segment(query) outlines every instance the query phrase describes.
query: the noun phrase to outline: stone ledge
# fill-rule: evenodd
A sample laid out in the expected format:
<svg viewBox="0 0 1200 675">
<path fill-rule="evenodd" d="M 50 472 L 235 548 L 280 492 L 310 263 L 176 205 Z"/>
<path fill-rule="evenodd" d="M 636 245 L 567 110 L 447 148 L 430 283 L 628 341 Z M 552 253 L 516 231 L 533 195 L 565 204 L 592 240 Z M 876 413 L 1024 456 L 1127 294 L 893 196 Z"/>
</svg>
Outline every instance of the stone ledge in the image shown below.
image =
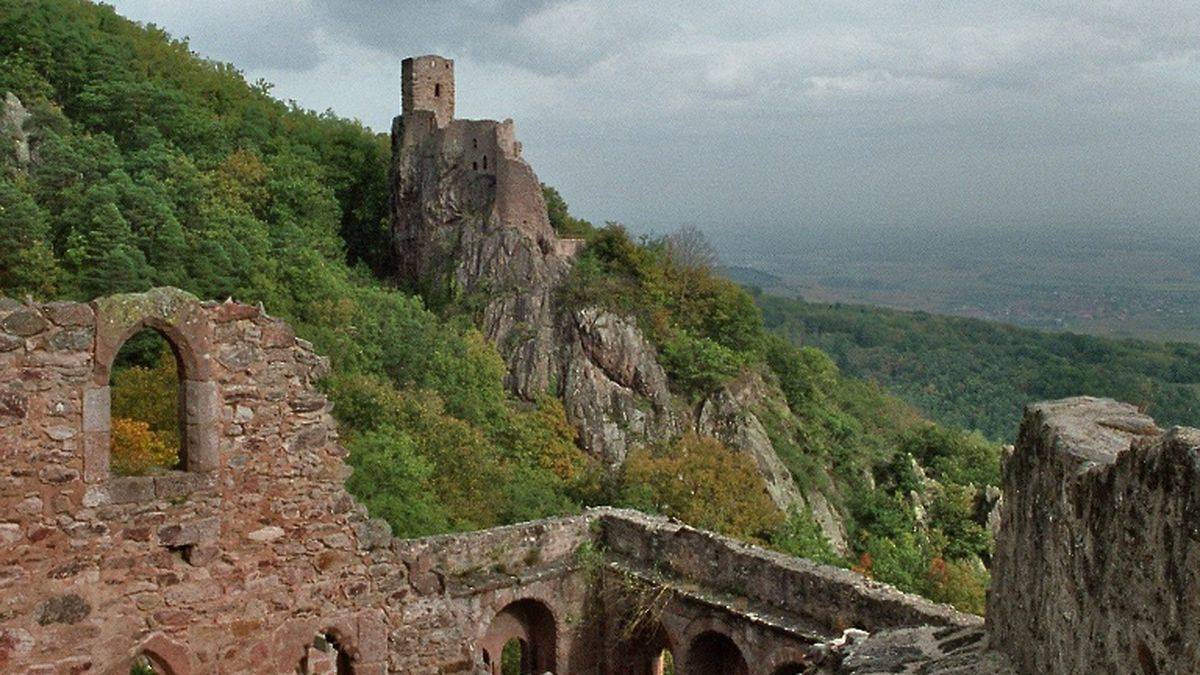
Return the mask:
<svg viewBox="0 0 1200 675">
<path fill-rule="evenodd" d="M 668 576 L 700 584 L 717 591 L 738 595 L 782 613 L 804 616 L 831 629 L 850 624 L 870 630 L 892 627 L 927 625 L 982 626 L 981 618 L 868 579 L 857 573 L 772 551 L 664 519 L 625 509 L 594 509 L 587 513 L 600 518 L 603 525 L 603 542 L 610 554 L 635 568 L 654 566 Z"/>
</svg>

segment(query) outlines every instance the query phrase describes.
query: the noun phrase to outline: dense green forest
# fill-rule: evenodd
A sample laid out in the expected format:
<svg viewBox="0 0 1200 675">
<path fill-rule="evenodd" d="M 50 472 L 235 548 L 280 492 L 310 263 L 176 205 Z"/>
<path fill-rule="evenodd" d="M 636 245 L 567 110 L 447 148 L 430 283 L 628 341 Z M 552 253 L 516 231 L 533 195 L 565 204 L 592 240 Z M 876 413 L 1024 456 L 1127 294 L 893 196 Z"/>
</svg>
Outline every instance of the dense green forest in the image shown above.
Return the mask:
<svg viewBox="0 0 1200 675">
<path fill-rule="evenodd" d="M 757 410 L 777 451 L 805 491 L 823 493 L 845 517 L 853 556 L 835 556 L 808 512 L 781 514 L 768 497 L 750 459 L 709 438 L 687 435 L 636 449 L 620 471 L 605 471 L 580 450 L 558 400 L 515 401 L 502 388 L 503 361 L 457 307 L 432 313 L 421 300 L 387 284 L 387 139 L 355 122 L 276 101 L 266 83 L 249 84 L 234 67 L 200 58 L 159 28 L 128 22 L 108 7 L 77 0 L 0 0 L 0 93 L 14 93 L 31 113 L 23 127 L 32 151 L 28 159 L 0 150 L 0 292 L 15 297 L 82 299 L 163 285 L 178 286 L 201 297 L 260 302 L 332 358 L 333 371 L 323 384 L 332 400 L 354 472 L 347 486 L 402 536 L 484 527 L 610 503 L 659 512 L 790 552 L 856 567 L 877 578 L 977 611 L 981 610 L 989 544 L 980 497 L 999 477 L 998 449 L 981 438 L 926 422 L 909 406 L 874 384 L 843 375 L 826 353 L 769 335 L 750 295 L 712 272 L 710 251 L 691 232 L 635 242 L 617 224 L 598 228 L 572 217 L 560 195 L 547 189 L 549 215 L 557 230 L 590 240 L 559 300 L 567 305 L 599 304 L 635 317 L 655 346 L 679 396 L 694 402 L 736 377 L 756 376 L 777 387 L 784 402 Z M 114 374 L 114 412 L 125 420 L 123 442 L 141 451 L 125 470 L 148 471 L 167 447 L 173 366 L 157 342 L 134 341 L 135 352 Z"/>
<path fill-rule="evenodd" d="M 769 328 L 795 343 L 817 347 L 831 355 L 847 374 L 876 381 L 940 423 L 979 430 L 991 439 L 1013 441 L 1025 403 L 1082 394 L 1110 397 L 1141 406 L 1161 424 L 1200 425 L 1200 345 L 1189 343 L 1161 343 L 1095 337 L 1068 333 L 1050 333 L 979 320 L 854 305 L 814 303 L 760 294 L 757 299 Z"/>
</svg>

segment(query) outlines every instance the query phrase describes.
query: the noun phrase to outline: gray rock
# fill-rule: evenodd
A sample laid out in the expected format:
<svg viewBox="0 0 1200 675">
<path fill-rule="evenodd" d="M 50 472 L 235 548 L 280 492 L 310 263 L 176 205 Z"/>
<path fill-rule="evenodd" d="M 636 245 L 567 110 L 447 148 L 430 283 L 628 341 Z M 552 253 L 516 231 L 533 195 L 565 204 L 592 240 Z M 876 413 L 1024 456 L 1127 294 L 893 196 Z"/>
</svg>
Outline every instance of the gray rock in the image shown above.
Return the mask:
<svg viewBox="0 0 1200 675">
<path fill-rule="evenodd" d="M 9 314 L 0 324 L 0 328 L 9 333 L 22 337 L 29 337 L 42 332 L 50 325 L 35 309 L 24 307 Z"/>
<path fill-rule="evenodd" d="M 25 126 L 31 115 L 25 108 L 19 98 L 10 92 L 6 92 L 4 102 L 3 113 L 0 117 L 0 134 L 10 139 L 13 156 L 19 166 L 27 165 L 31 158 L 29 139 Z"/>
<path fill-rule="evenodd" d="M 90 605 L 80 596 L 73 594 L 65 594 L 52 597 L 38 605 L 35 609 L 34 617 L 38 624 L 44 626 L 57 623 L 70 624 L 76 623 L 87 617 L 91 611 Z"/>
<path fill-rule="evenodd" d="M 0 332 L 0 352 L 6 352 L 16 350 L 24 345 L 24 340 L 19 337 Z"/>
<path fill-rule="evenodd" d="M 54 350 L 77 351 L 89 349 L 92 345 L 94 337 L 94 330 L 89 327 L 86 328 L 72 328 L 62 330 L 52 335 L 47 342 L 48 346 Z"/>
</svg>

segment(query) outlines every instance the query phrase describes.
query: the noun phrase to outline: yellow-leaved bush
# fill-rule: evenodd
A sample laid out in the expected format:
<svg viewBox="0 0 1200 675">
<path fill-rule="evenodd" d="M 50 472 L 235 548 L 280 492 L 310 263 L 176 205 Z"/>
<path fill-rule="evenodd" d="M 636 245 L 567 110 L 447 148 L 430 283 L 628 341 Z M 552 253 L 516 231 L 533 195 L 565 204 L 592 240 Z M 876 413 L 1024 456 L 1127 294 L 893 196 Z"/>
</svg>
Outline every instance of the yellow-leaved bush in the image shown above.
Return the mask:
<svg viewBox="0 0 1200 675">
<path fill-rule="evenodd" d="M 765 542 L 784 520 L 784 515 L 770 499 L 764 482 L 751 459 L 730 449 L 715 438 L 688 433 L 675 442 L 634 449 L 628 456 L 623 468 L 623 501 L 631 507 L 677 518 L 691 525 L 754 541 Z"/>
</svg>

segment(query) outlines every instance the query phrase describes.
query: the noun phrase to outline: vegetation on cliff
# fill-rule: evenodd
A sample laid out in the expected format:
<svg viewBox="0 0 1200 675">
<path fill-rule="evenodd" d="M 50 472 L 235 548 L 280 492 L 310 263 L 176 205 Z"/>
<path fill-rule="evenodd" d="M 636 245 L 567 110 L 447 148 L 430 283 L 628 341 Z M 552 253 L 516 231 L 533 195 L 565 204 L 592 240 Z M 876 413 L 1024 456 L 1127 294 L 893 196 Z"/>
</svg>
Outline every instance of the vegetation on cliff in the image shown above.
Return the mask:
<svg viewBox="0 0 1200 675">
<path fill-rule="evenodd" d="M 199 58 L 158 28 L 129 23 L 110 8 L 76 0 L 0 0 L 0 92 L 14 92 L 32 114 L 24 126 L 33 151 L 29 161 L 0 150 L 0 293 L 81 299 L 172 284 L 206 298 L 260 301 L 333 359 L 327 385 L 355 471 L 348 486 L 402 536 L 482 527 L 574 510 L 593 503 L 631 504 L 800 554 L 858 566 L 878 578 L 972 608 L 980 606 L 987 542 L 980 499 L 985 485 L 994 485 L 996 448 L 972 436 L 930 425 L 908 407 L 873 384 L 843 376 L 826 354 L 769 336 L 751 296 L 711 271 L 711 254 L 692 232 L 636 243 L 617 225 L 598 229 L 571 216 L 561 196 L 547 201 L 557 231 L 591 240 L 561 296 L 570 306 L 599 305 L 635 318 L 656 348 L 680 400 L 694 404 L 736 376 L 752 372 L 779 389 L 787 405 L 758 410 L 774 449 L 808 493 L 820 493 L 846 515 L 853 557 L 836 557 L 809 512 L 777 513 L 750 461 L 711 439 L 688 435 L 635 450 L 622 473 L 605 475 L 579 449 L 558 401 L 516 402 L 503 389 L 504 364 L 493 347 L 451 309 L 440 316 L 378 279 L 386 268 L 387 140 L 354 122 L 275 101 L 265 83 L 248 84 L 234 68 Z M 171 361 L 153 349 L 114 374 L 116 394 L 130 399 L 128 442 L 154 454 Z"/>
<path fill-rule="evenodd" d="M 999 484 L 999 449 L 979 436 L 931 424 L 906 404 L 869 382 L 843 376 L 828 355 L 812 347 L 796 347 L 768 331 L 750 293 L 714 272 L 714 257 L 698 233 L 688 230 L 635 243 L 620 225 L 611 224 L 589 233 L 589 244 L 574 267 L 560 299 L 567 307 L 600 306 L 635 319 L 657 350 L 675 392 L 691 404 L 704 399 L 742 373 L 754 370 L 783 394 L 786 406 L 763 405 L 751 411 L 762 421 L 774 450 L 807 496 L 828 499 L 845 517 L 853 556 L 841 560 L 816 528 L 810 511 L 761 517 L 762 491 L 744 489 L 757 481 L 744 477 L 733 482 L 738 490 L 730 508 L 745 518 L 720 518 L 730 500 L 719 486 L 688 485 L 731 451 L 711 439 L 702 444 L 687 436 L 671 447 L 646 448 L 629 456 L 618 500 L 644 510 L 658 511 L 742 537 L 763 541 L 790 553 L 858 567 L 861 572 L 973 611 L 982 611 L 990 539 L 986 529 L 985 488 Z M 721 471 L 738 476 L 736 466 Z"/>
<path fill-rule="evenodd" d="M 795 343 L 816 347 L 830 354 L 847 374 L 876 381 L 941 423 L 978 430 L 995 440 L 1013 441 L 1024 404 L 1082 394 L 1110 397 L 1138 404 L 1163 424 L 1200 424 L 1200 345 L 1185 343 L 1158 344 L 1139 340 L 1121 340 L 1066 333 L 1049 333 L 979 320 L 854 305 L 833 305 L 762 295 L 757 298 L 769 328 Z"/>
</svg>

